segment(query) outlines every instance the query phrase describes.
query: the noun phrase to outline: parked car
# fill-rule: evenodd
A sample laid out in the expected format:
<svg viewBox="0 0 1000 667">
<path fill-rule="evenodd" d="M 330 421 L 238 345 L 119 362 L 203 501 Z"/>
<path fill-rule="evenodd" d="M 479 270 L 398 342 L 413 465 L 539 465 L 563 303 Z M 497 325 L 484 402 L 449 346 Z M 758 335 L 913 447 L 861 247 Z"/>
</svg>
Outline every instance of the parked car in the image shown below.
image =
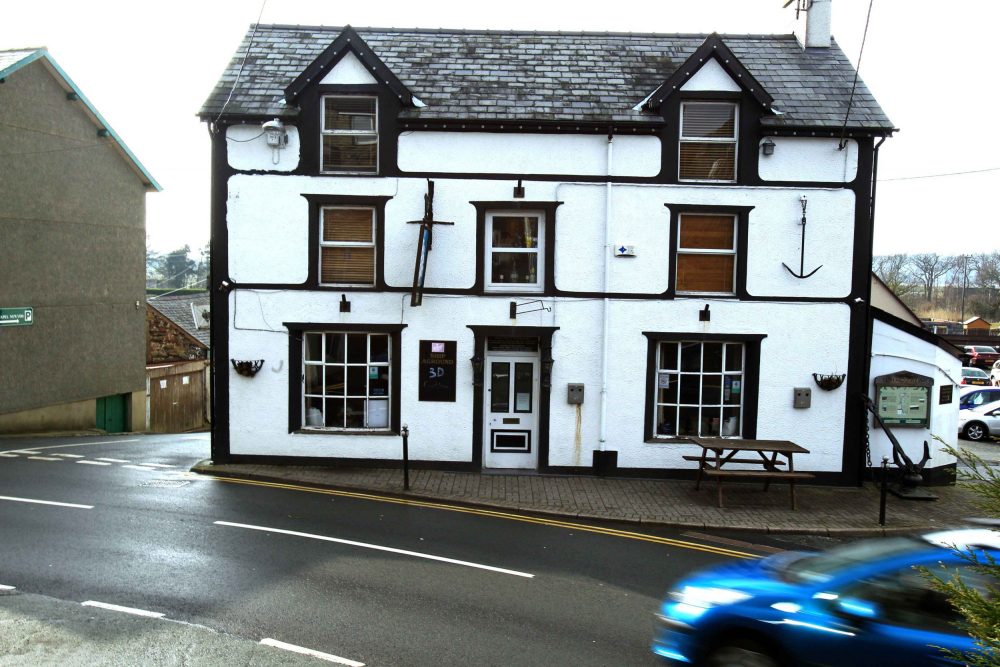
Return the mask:
<svg viewBox="0 0 1000 667">
<path fill-rule="evenodd" d="M 976 441 L 986 440 L 995 435 L 1000 435 L 1000 400 L 973 407 L 959 410 L 958 433 L 963 437 L 969 440 Z"/>
<path fill-rule="evenodd" d="M 964 366 L 973 366 L 985 369 L 989 369 L 998 361 L 1000 361 L 1000 355 L 994 347 L 983 345 L 967 345 L 963 347 L 963 352 L 960 357 Z"/>
<path fill-rule="evenodd" d="M 1000 361 L 995 361 L 990 371 L 991 384 L 994 386 L 1000 386 Z"/>
<path fill-rule="evenodd" d="M 974 367 L 964 367 L 961 369 L 962 377 L 962 384 L 966 385 L 992 386 L 991 376 L 982 369 Z"/>
<path fill-rule="evenodd" d="M 653 653 L 671 664 L 776 666 L 781 665 L 847 665 L 855 667 L 895 664 L 911 667 L 950 664 L 941 650 L 968 652 L 976 650 L 973 640 L 952 625 L 959 617 L 945 596 L 933 588 L 914 566 L 945 567 L 969 585 L 983 591 L 991 579 L 970 567 L 955 548 L 1000 558 L 1000 533 L 985 529 L 963 529 L 855 542 L 820 553 L 785 552 L 757 561 L 730 563 L 705 570 L 682 580 L 663 602 L 657 614 L 658 626 L 652 645 Z"/>
<path fill-rule="evenodd" d="M 969 385 L 961 385 L 960 392 L 959 406 L 960 410 L 976 407 L 996 401 L 1000 401 L 1000 388 L 985 388 Z"/>
</svg>

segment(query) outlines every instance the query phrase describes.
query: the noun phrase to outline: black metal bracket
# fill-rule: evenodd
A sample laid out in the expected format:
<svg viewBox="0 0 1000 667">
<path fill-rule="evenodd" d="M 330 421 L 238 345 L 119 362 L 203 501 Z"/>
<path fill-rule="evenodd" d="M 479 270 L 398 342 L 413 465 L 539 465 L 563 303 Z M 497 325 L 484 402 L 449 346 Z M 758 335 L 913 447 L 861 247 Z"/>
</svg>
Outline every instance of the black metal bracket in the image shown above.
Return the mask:
<svg viewBox="0 0 1000 667">
<path fill-rule="evenodd" d="M 808 278 L 817 272 L 823 266 L 821 265 L 806 274 L 804 268 L 805 242 L 805 237 L 807 220 L 806 216 L 807 202 L 807 198 L 803 195 L 800 200 L 802 208 L 802 215 L 800 224 L 802 228 L 801 236 L 800 269 L 798 274 L 786 264 L 782 262 L 782 266 L 792 275 L 797 278 L 802 279 Z"/>
<path fill-rule="evenodd" d="M 543 300 L 535 300 L 519 304 L 513 300 L 509 304 L 509 315 L 511 319 L 515 319 L 520 314 L 524 314 L 541 311 L 551 311 L 551 307 L 545 306 Z M 540 307 L 529 310 L 520 311 L 519 308 L 534 304 L 542 304 Z"/>
</svg>

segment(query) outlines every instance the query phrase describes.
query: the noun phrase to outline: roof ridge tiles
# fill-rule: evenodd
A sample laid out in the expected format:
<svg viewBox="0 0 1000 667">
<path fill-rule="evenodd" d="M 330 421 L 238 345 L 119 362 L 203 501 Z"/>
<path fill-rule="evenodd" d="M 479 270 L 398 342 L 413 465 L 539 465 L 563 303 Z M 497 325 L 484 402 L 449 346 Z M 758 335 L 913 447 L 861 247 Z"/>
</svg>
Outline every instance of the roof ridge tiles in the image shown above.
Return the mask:
<svg viewBox="0 0 1000 667">
<path fill-rule="evenodd" d="M 780 39 L 795 38 L 794 33 L 727 33 L 705 32 L 644 32 L 622 31 L 585 31 L 510 29 L 424 28 L 410 28 L 367 26 L 350 26 L 357 32 L 415 33 L 422 34 L 479 34 L 486 35 L 589 36 L 629 37 L 646 38 L 706 38 L 711 35 L 715 34 L 722 38 Z M 341 32 L 348 26 L 287 24 L 251 24 L 250 28 L 282 30 L 314 30 L 330 32 Z"/>
</svg>

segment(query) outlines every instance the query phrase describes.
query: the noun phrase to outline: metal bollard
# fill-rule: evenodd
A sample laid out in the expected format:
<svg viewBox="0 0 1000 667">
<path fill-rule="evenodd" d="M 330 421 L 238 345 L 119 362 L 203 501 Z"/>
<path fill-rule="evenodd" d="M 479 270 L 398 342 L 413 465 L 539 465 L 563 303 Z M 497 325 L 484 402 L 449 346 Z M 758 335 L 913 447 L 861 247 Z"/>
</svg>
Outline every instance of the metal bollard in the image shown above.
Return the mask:
<svg viewBox="0 0 1000 667">
<path fill-rule="evenodd" d="M 885 526 L 886 516 L 887 486 L 887 472 L 889 459 L 884 456 L 882 460 L 881 473 L 880 498 L 879 523 L 881 526 Z"/>
<path fill-rule="evenodd" d="M 403 447 L 403 461 L 404 483 L 404 490 L 409 490 L 410 487 L 409 482 L 409 472 L 408 449 L 408 437 L 409 433 L 408 426 L 404 424 L 402 427 L 401 431 Z"/>
</svg>

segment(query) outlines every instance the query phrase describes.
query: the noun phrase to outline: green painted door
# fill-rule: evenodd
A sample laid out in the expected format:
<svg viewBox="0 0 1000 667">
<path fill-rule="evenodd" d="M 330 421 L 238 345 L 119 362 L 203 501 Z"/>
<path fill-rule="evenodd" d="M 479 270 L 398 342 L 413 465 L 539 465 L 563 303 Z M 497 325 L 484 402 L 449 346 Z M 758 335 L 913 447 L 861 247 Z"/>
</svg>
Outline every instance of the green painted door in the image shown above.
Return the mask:
<svg viewBox="0 0 1000 667">
<path fill-rule="evenodd" d="M 121 394 L 98 398 L 96 404 L 96 427 L 111 433 L 117 433 L 126 431 L 127 410 L 129 394 Z"/>
</svg>

